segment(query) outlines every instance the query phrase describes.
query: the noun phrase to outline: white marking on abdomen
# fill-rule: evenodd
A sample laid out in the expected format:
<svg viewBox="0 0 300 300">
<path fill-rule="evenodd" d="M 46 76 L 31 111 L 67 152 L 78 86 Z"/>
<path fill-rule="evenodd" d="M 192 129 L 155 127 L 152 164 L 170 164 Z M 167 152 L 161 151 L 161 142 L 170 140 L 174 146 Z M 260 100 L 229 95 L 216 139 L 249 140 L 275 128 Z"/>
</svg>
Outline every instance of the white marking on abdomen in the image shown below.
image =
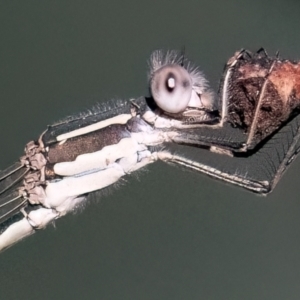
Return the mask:
<svg viewBox="0 0 300 300">
<path fill-rule="evenodd" d="M 118 159 L 131 156 L 133 154 L 147 149 L 145 145 L 138 144 L 136 140 L 132 138 L 122 138 L 118 144 L 106 146 L 102 150 L 91 153 L 83 154 L 79 155 L 74 161 L 70 162 L 64 162 L 58 163 L 54 165 L 54 171 L 57 175 L 66 176 L 70 176 L 84 172 L 89 170 L 98 169 L 105 169 L 109 164 L 113 163 Z"/>
<path fill-rule="evenodd" d="M 118 164 L 114 163 L 108 168 L 104 170 L 96 170 L 93 172 L 79 176 L 66 177 L 61 180 L 48 183 L 45 190 L 46 194 L 45 205 L 47 207 L 55 208 L 57 212 L 62 212 L 69 211 L 74 208 L 74 199 L 81 195 L 104 188 L 118 181 L 121 177 L 125 175 L 124 171 Z"/>
<path fill-rule="evenodd" d="M 74 137 L 78 136 L 104 128 L 110 125 L 115 124 L 126 124 L 128 120 L 132 117 L 131 114 L 122 114 L 117 116 L 116 116 L 96 123 L 79 129 L 77 129 L 67 133 L 59 135 L 56 138 L 57 141 L 61 141 Z"/>
</svg>

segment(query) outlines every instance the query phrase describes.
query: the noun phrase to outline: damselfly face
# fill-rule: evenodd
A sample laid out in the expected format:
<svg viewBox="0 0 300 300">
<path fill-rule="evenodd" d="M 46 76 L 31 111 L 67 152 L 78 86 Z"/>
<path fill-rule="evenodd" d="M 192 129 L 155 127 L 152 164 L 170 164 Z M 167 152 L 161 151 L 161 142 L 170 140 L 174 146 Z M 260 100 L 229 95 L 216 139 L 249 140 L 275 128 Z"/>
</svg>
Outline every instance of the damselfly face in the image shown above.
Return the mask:
<svg viewBox="0 0 300 300">
<path fill-rule="evenodd" d="M 256 192 L 264 194 L 271 192 L 287 167 L 299 151 L 299 118 L 298 114 L 299 108 L 299 74 L 299 63 L 281 59 L 277 57 L 269 57 L 263 49 L 253 54 L 247 51 L 242 50 L 236 53 L 226 64 L 224 74 L 220 86 L 218 98 L 218 110 L 209 112 L 219 116 L 218 123 L 198 126 L 181 131 L 173 140 L 177 143 L 176 147 L 169 145 L 178 154 L 171 161 L 220 179 L 229 182 L 239 185 Z M 211 154 L 204 156 L 196 156 L 192 146 L 205 147 L 219 154 Z"/>
<path fill-rule="evenodd" d="M 236 184 L 259 193 L 266 194 L 272 191 L 284 171 L 298 152 L 299 70 L 299 63 L 268 56 L 262 49 L 253 54 L 244 50 L 238 52 L 226 63 L 223 77 L 220 86 L 218 96 L 214 99 L 206 81 L 200 72 L 175 52 L 169 52 L 164 54 L 160 51 L 154 52 L 150 61 L 150 73 L 149 78 L 152 97 L 148 102 L 154 101 L 154 105 L 149 105 L 152 109 L 143 115 L 143 119 L 155 127 L 165 131 L 173 127 L 174 133 L 170 141 L 164 142 L 164 148 L 173 155 L 168 162 L 182 165 L 228 182 Z M 195 147 L 204 147 L 217 154 L 210 153 L 204 156 L 195 154 Z"/>
<path fill-rule="evenodd" d="M 253 54 L 243 50 L 236 53 L 226 64 L 218 95 L 214 97 L 203 74 L 184 57 L 173 51 L 165 53 L 158 51 L 154 52 L 150 59 L 149 86 L 152 97 L 110 102 L 102 106 L 97 106 L 77 116 L 69 117 L 48 127 L 36 141 L 29 142 L 26 146 L 24 155 L 17 163 L 0 173 L 0 220 L 1 224 L 0 249 L 4 249 L 38 229 L 82 205 L 89 193 L 102 189 L 115 183 L 124 176 L 149 164 L 158 160 L 183 166 L 238 185 L 258 193 L 267 194 L 273 189 L 287 167 L 299 151 L 299 91 L 300 74 L 298 63 L 269 57 L 263 50 Z M 206 155 L 198 155 L 196 150 L 201 147 L 208 150 Z"/>
</svg>

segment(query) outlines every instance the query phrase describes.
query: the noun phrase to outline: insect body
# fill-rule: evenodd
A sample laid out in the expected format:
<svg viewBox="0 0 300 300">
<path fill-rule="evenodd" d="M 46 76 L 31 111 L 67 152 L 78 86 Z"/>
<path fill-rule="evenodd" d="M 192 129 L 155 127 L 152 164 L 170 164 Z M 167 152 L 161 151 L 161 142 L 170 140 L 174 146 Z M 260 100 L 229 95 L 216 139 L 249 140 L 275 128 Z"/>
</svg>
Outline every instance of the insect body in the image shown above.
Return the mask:
<svg viewBox="0 0 300 300">
<path fill-rule="evenodd" d="M 266 194 L 272 190 L 286 168 L 298 152 L 299 122 L 298 112 L 299 106 L 298 63 L 268 57 L 263 50 L 253 55 L 245 51 L 237 52 L 226 65 L 219 93 L 219 102 L 215 100 L 206 80 L 198 69 L 191 66 L 190 62 L 174 51 L 165 53 L 157 51 L 151 55 L 150 63 L 149 82 L 151 97 L 112 102 L 100 107 L 95 107 L 88 112 L 68 118 L 50 126 L 37 140 L 26 145 L 25 154 L 17 163 L 0 173 L 0 220 L 1 224 L 0 249 L 6 248 L 58 218 L 75 209 L 85 201 L 89 193 L 102 189 L 116 182 L 124 176 L 157 160 L 161 160 L 184 166 L 241 186 L 259 193 Z M 199 147 L 208 149 L 207 155 L 196 155 Z"/>
</svg>

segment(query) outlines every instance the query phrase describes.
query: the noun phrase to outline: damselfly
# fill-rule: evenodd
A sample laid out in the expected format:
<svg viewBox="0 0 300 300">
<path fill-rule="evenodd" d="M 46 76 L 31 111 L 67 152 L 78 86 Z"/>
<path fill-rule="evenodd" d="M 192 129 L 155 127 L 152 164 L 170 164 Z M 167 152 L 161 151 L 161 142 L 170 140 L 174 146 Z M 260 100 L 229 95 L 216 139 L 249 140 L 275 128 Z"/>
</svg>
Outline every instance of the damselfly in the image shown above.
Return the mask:
<svg viewBox="0 0 300 300">
<path fill-rule="evenodd" d="M 16 163 L 0 173 L 0 220 L 1 224 L 0 249 L 6 248 L 78 207 L 86 200 L 89 193 L 102 189 L 115 183 L 122 177 L 158 160 L 186 167 L 264 195 L 271 192 L 287 167 L 293 160 L 299 151 L 299 131 L 300 67 L 299 63 L 268 56 L 262 48 L 254 54 L 244 50 L 238 51 L 226 64 L 218 95 L 214 95 L 202 73 L 183 56 L 174 51 L 165 52 L 155 50 L 150 59 L 149 85 L 152 96 L 124 101 L 119 100 L 93 107 L 89 111 L 67 118 L 48 127 L 36 141 L 29 142 L 25 148 L 25 155 Z M 197 155 L 196 148 L 208 149 L 207 155 Z"/>
</svg>

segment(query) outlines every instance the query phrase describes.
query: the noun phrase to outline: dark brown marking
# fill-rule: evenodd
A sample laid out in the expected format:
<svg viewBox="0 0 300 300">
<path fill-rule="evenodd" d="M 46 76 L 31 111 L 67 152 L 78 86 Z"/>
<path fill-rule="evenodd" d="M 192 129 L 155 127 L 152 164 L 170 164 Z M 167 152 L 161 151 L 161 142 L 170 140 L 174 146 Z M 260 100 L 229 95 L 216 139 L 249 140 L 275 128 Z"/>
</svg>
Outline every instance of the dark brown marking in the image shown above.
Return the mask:
<svg viewBox="0 0 300 300">
<path fill-rule="evenodd" d="M 126 129 L 126 125 L 122 125 L 116 124 L 117 125 L 112 125 L 99 130 L 95 131 L 68 139 L 64 142 L 54 144 L 50 146 L 48 153 L 48 160 L 50 164 L 69 161 L 74 161 L 78 155 L 88 153 L 90 153 L 101 150 L 105 146 L 116 144 L 123 138 L 130 137 L 130 132 Z"/>
</svg>

